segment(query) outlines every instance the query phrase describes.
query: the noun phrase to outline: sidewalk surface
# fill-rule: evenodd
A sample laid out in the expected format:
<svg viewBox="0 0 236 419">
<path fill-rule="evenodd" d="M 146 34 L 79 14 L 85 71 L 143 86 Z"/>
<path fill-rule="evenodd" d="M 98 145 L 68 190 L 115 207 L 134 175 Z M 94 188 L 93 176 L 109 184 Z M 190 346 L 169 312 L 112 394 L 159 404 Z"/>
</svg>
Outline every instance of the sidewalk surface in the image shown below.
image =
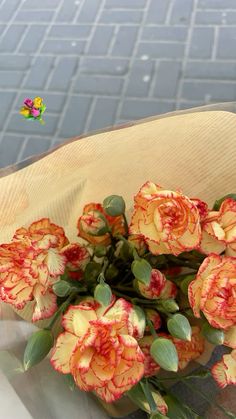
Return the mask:
<svg viewBox="0 0 236 419">
<path fill-rule="evenodd" d="M 69 137 L 126 121 L 166 112 L 214 102 L 236 100 L 236 0 L 13 0 L 0 0 L 0 101 L 1 105 L 0 120 L 0 168 L 35 154 L 40 153 Z M 18 113 L 24 97 L 42 96 L 48 108 L 45 114 L 46 125 L 42 126 L 36 121 L 26 121 Z"/>
</svg>

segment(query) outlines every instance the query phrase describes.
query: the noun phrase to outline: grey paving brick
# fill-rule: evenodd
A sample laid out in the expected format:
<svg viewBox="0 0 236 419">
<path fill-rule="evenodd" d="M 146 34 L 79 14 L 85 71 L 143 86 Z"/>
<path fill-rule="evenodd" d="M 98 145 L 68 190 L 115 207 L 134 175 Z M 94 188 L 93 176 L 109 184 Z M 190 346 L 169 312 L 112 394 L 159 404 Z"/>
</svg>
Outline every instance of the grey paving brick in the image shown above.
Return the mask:
<svg viewBox="0 0 236 419">
<path fill-rule="evenodd" d="M 56 24 L 54 25 L 53 25 L 49 32 L 48 37 L 63 39 L 68 38 L 74 39 L 87 38 L 90 34 L 92 29 L 92 25 L 77 25 L 79 24 L 73 25 L 66 25 Z"/>
<path fill-rule="evenodd" d="M 34 65 L 31 68 L 28 76 L 24 84 L 24 87 L 30 89 L 28 88 L 37 89 L 43 89 L 53 66 L 55 58 L 53 57 L 39 56 L 35 61 Z"/>
<path fill-rule="evenodd" d="M 114 31 L 114 26 L 109 26 L 103 25 L 97 27 L 94 33 L 88 49 L 88 55 L 106 55 L 108 52 L 109 47 L 111 42 Z"/>
<path fill-rule="evenodd" d="M 20 47 L 19 52 L 28 53 L 36 53 L 40 45 L 45 34 L 47 28 L 46 25 L 32 25 L 29 29 Z"/>
<path fill-rule="evenodd" d="M 40 124 L 38 121 L 24 119 L 21 115 L 17 113 L 18 114 L 13 114 L 8 124 L 7 130 L 9 133 L 13 132 L 11 133 L 30 134 L 38 134 L 43 136 L 46 135 L 53 135 L 56 130 L 57 124 L 59 120 L 60 119 L 56 116 L 52 115 L 45 115 L 45 125 Z"/>
<path fill-rule="evenodd" d="M 187 62 L 185 70 L 184 77 L 194 79 L 194 78 L 201 79 L 207 79 L 236 80 L 236 62 L 206 61 L 201 61 L 197 62 L 195 61 Z"/>
<path fill-rule="evenodd" d="M 130 24 L 134 23 L 138 23 L 141 21 L 142 17 L 142 11 L 140 10 L 104 10 L 102 13 L 100 18 L 100 22 L 105 23 L 118 23 L 122 24 L 126 23 Z"/>
<path fill-rule="evenodd" d="M 54 70 L 49 87 L 49 89 L 51 89 L 57 91 L 63 91 L 67 92 L 69 88 L 72 78 L 77 68 L 78 63 L 78 59 L 75 57 L 61 57 L 57 65 Z"/>
<path fill-rule="evenodd" d="M 26 23 L 31 22 L 29 23 L 37 22 L 42 23 L 40 22 L 46 23 L 51 21 L 53 17 L 55 12 L 50 10 L 20 10 L 17 14 L 15 20 L 15 22 L 22 22 Z"/>
<path fill-rule="evenodd" d="M 11 52 L 15 50 L 20 40 L 26 29 L 25 25 L 11 25 L 1 39 L 0 44 L 0 52 Z"/>
<path fill-rule="evenodd" d="M 24 55 L 19 55 L 13 54 L 15 55 L 5 54 L 1 54 L 0 59 L 0 70 L 8 70 L 12 71 L 12 70 L 16 71 L 21 70 L 26 70 L 30 65 L 32 58 L 28 56 Z"/>
<path fill-rule="evenodd" d="M 31 9 L 29 10 L 38 9 L 54 9 L 58 7 L 59 1 L 57 0 L 44 0 L 41 2 L 37 0 L 25 0 L 22 5 L 21 8 L 24 9 Z"/>
<path fill-rule="evenodd" d="M 152 115 L 156 115 L 168 112 L 173 110 L 174 108 L 174 103 L 149 100 L 143 100 L 138 101 L 134 99 L 128 99 L 124 101 L 121 112 L 121 118 L 125 118 L 127 120 L 134 120 L 140 118 L 147 117 Z"/>
<path fill-rule="evenodd" d="M 42 137 L 38 138 L 34 138 L 32 137 L 27 140 L 23 153 L 21 157 L 21 160 L 23 160 L 34 155 L 40 154 L 45 152 L 51 148 L 51 142 L 47 140 L 49 139 L 45 139 Z"/>
<path fill-rule="evenodd" d="M 19 87 L 23 78 L 24 74 L 24 73 L 16 71 L 12 72 L 6 71 L 1 71 L 0 76 L 0 88 L 14 88 Z"/>
<path fill-rule="evenodd" d="M 1 36 L 4 30 L 5 30 L 6 26 L 5 24 L 0 24 L 0 34 Z"/>
<path fill-rule="evenodd" d="M 46 40 L 42 48 L 42 52 L 45 53 L 50 53 L 54 55 L 56 54 L 69 55 L 74 55 L 78 56 L 78 54 L 83 54 L 85 48 L 86 42 L 87 41 L 81 40 L 74 41 L 64 40 L 59 40 L 61 41 L 53 40 Z"/>
<path fill-rule="evenodd" d="M 11 19 L 14 12 L 16 11 L 20 4 L 19 5 L 19 0 L 9 0 L 11 1 L 6 1 L 1 4 L 0 9 L 0 21 L 7 22 Z"/>
<path fill-rule="evenodd" d="M 119 102 L 117 99 L 109 98 L 97 98 L 96 102 L 90 122 L 89 127 L 89 131 L 94 130 L 102 129 L 102 128 L 111 126 L 114 124 L 115 120 L 116 113 Z"/>
<path fill-rule="evenodd" d="M 69 23 L 73 21 L 78 10 L 78 7 L 80 7 L 80 4 L 76 4 L 74 0 L 64 0 L 59 11 L 59 12 L 56 17 L 56 21 L 59 22 L 65 22 Z"/>
<path fill-rule="evenodd" d="M 117 95 L 121 94 L 121 90 L 123 85 L 123 80 L 120 76 L 119 78 L 98 76 L 92 76 L 80 75 L 77 80 L 75 86 L 75 91 L 79 93 L 90 93 L 94 95 Z"/>
<path fill-rule="evenodd" d="M 100 58 L 86 57 L 81 60 L 80 68 L 80 72 L 83 73 L 91 74 L 110 75 L 118 75 L 118 76 L 127 74 L 129 70 L 129 61 L 128 59 L 116 58 L 115 57 L 109 58 L 103 58 L 105 57 Z"/>
<path fill-rule="evenodd" d="M 16 161 L 21 148 L 24 140 L 24 137 L 15 136 L 7 134 L 2 138 L 1 145 L 0 144 L 1 149 L 0 156 L 0 167 L 5 167 L 12 164 Z"/>
<path fill-rule="evenodd" d="M 147 15 L 147 23 L 157 24 L 164 23 L 166 19 L 167 14 L 170 3 L 170 0 L 152 0 L 149 7 Z"/>
<path fill-rule="evenodd" d="M 196 12 L 195 21 L 196 24 L 207 25 L 214 24 L 218 25 L 222 24 L 225 20 L 224 14 L 223 16 L 222 13 L 224 12 L 211 10 L 211 11 L 200 10 Z"/>
<path fill-rule="evenodd" d="M 183 85 L 182 98 L 187 99 L 193 100 L 214 101 L 225 101 L 236 100 L 236 83 L 222 82 L 207 81 L 207 82 L 202 81 L 194 82 L 186 81 Z"/>
<path fill-rule="evenodd" d="M 78 17 L 78 22 L 83 23 L 95 22 L 94 21 L 99 11 L 101 4 L 101 0 L 86 0 L 83 4 Z"/>
<path fill-rule="evenodd" d="M 193 8 L 193 0 L 174 0 L 174 4 L 173 4 L 170 22 L 173 24 L 188 24 L 190 21 Z"/>
<path fill-rule="evenodd" d="M 64 118 L 60 132 L 60 137 L 70 137 L 77 136 L 83 132 L 87 119 L 89 112 L 89 110 L 92 100 L 91 98 L 82 96 L 80 97 L 71 95 L 68 107 L 67 112 Z"/>
<path fill-rule="evenodd" d="M 127 8 L 131 9 L 134 8 L 144 8 L 146 4 L 146 0 L 106 0 L 105 4 L 105 8 L 112 9 L 116 9 L 123 8 L 123 9 Z"/>
<path fill-rule="evenodd" d="M 65 94 L 55 93 L 50 93 L 46 91 L 40 91 L 40 96 L 42 97 L 47 108 L 45 112 L 45 121 L 47 118 L 47 114 L 48 112 L 53 113 L 61 113 L 64 107 L 66 100 L 66 96 Z M 16 105 L 16 109 L 14 110 L 18 111 L 21 106 L 22 105 L 25 98 L 29 97 L 33 99 L 36 96 L 37 92 L 35 94 L 31 94 L 33 93 L 26 90 L 20 94 Z"/>
<path fill-rule="evenodd" d="M 231 59 L 236 59 L 236 27 L 234 28 L 227 27 L 225 28 L 220 28 L 218 43 L 217 56 L 218 58 Z"/>
<path fill-rule="evenodd" d="M 180 79 L 181 75 L 181 63 L 179 62 L 167 61 L 163 61 L 159 63 L 159 64 L 156 76 L 156 81 L 154 91 L 154 96 L 162 98 L 175 98 L 177 91 L 178 83 Z"/>
<path fill-rule="evenodd" d="M 129 75 L 129 79 L 125 95 L 132 97 L 147 96 L 150 88 L 150 84 L 152 80 L 153 73 L 154 67 L 154 62 L 149 60 L 145 61 L 141 60 L 136 60 L 133 64 Z"/>
<path fill-rule="evenodd" d="M 213 45 L 214 39 L 214 28 L 199 27 L 194 29 L 192 35 L 189 56 L 193 58 L 210 58 L 212 54 Z"/>
<path fill-rule="evenodd" d="M 208 9 L 228 9 L 226 8 L 232 9 L 236 8 L 236 4 L 235 0 L 199 0 L 198 6 L 199 8 Z"/>
<path fill-rule="evenodd" d="M 168 58 L 182 58 L 184 55 L 184 44 L 176 43 L 172 43 L 168 42 L 164 43 L 158 42 L 156 43 L 140 42 L 137 53 L 138 56 L 142 58 L 142 56 L 148 57 L 151 58 L 163 58 L 161 59 Z"/>
<path fill-rule="evenodd" d="M 203 105 L 203 102 L 201 101 L 187 101 L 181 100 L 177 105 L 177 109 L 183 110 L 192 108 L 197 107 Z"/>
<path fill-rule="evenodd" d="M 236 11 L 229 11 L 231 12 L 226 12 L 225 15 L 226 15 L 224 19 L 224 24 L 231 25 L 231 24 L 234 25 L 236 24 Z M 224 13 L 223 11 L 222 13 Z"/>
<path fill-rule="evenodd" d="M 186 27 L 170 26 L 145 26 L 143 29 L 142 34 L 142 38 L 143 40 L 156 41 L 175 41 L 184 42 L 186 39 L 188 32 L 188 28 Z"/>
<path fill-rule="evenodd" d="M 136 42 L 138 30 L 138 28 L 136 27 L 122 26 L 124 27 L 120 27 L 118 32 L 116 36 L 116 38 L 112 51 L 112 55 L 115 56 L 127 57 L 131 56 Z"/>
<path fill-rule="evenodd" d="M 11 111 L 13 102 L 15 97 L 15 95 L 13 92 L 1 91 L 0 92 L 0 103 L 5 105 L 1 107 L 0 118 L 0 131 L 2 131 L 5 120 L 7 116 Z"/>
</svg>

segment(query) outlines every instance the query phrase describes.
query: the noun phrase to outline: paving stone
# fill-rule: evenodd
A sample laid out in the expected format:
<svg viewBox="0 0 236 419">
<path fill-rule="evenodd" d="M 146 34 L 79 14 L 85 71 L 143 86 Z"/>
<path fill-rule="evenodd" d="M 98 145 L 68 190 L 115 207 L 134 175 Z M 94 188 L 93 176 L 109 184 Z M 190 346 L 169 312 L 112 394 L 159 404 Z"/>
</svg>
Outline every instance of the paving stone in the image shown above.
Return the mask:
<svg viewBox="0 0 236 419">
<path fill-rule="evenodd" d="M 0 34 L 1 36 L 3 32 L 6 28 L 6 25 L 4 24 L 0 24 Z"/>
<path fill-rule="evenodd" d="M 178 83 L 180 79 L 181 75 L 181 62 L 165 61 L 167 62 L 163 61 L 159 63 L 159 64 L 156 76 L 156 82 L 154 90 L 154 96 L 162 98 L 175 98 L 177 91 Z"/>
<path fill-rule="evenodd" d="M 75 57 L 61 57 L 57 65 L 54 70 L 49 87 L 49 89 L 51 89 L 57 91 L 63 91 L 67 92 L 69 88 L 72 78 L 77 68 L 78 64 L 78 59 Z"/>
<path fill-rule="evenodd" d="M 148 96 L 148 91 L 149 93 L 150 86 L 152 79 L 154 67 L 154 62 L 149 60 L 145 61 L 141 60 L 135 60 L 132 66 L 131 70 L 129 74 L 129 80 L 125 95 L 131 97 Z"/>
<path fill-rule="evenodd" d="M 70 98 L 68 107 L 67 112 L 64 118 L 60 132 L 60 137 L 70 137 L 77 136 L 82 133 L 86 123 L 89 112 L 90 107 L 92 100 L 92 98 L 80 96 L 82 97 L 72 95 Z"/>
<path fill-rule="evenodd" d="M 88 55 L 106 55 L 108 52 L 109 47 L 111 42 L 114 31 L 114 27 L 112 26 L 108 26 L 102 25 L 104 26 L 98 26 L 95 31 L 91 40 L 88 51 Z"/>
<path fill-rule="evenodd" d="M 5 1 L 0 7 L 0 21 L 5 22 L 9 22 L 9 21 L 12 17 L 13 13 L 16 11 L 19 6 L 20 5 L 19 0 L 11 0 L 9 1 Z"/>
<path fill-rule="evenodd" d="M 200 28 L 195 28 L 192 35 L 190 48 L 189 55 L 192 58 L 210 58 L 212 53 L 213 46 L 214 40 L 214 28 L 198 27 Z"/>
<path fill-rule="evenodd" d="M 16 88 L 20 86 L 24 75 L 24 73 L 15 71 L 13 72 L 5 71 L 1 71 L 0 76 L 0 88 Z"/>
<path fill-rule="evenodd" d="M 0 44 L 0 52 L 11 52 L 15 50 L 20 40 L 26 29 L 25 25 L 11 25 L 1 39 Z"/>
<path fill-rule="evenodd" d="M 76 4 L 74 0 L 64 0 L 59 11 L 59 12 L 56 17 L 56 21 L 59 22 L 65 22 L 69 23 L 73 21 L 78 10 L 79 4 Z"/>
<path fill-rule="evenodd" d="M 101 5 L 101 0 L 87 0 L 85 1 L 84 1 L 78 17 L 77 21 L 81 23 L 87 23 L 94 22 L 95 19 L 97 15 Z"/>
<path fill-rule="evenodd" d="M 223 82 L 205 81 L 207 82 L 202 81 L 194 82 L 187 81 L 183 83 L 182 97 L 184 99 L 209 101 L 231 101 L 236 100 L 236 83 Z"/>
<path fill-rule="evenodd" d="M 32 25 L 29 29 L 20 47 L 19 52 L 28 53 L 36 53 L 41 43 L 46 31 L 47 27 L 44 25 Z"/>
<path fill-rule="evenodd" d="M 109 98 L 98 98 L 97 100 L 96 98 L 96 103 L 94 108 L 92 117 L 90 121 L 89 127 L 89 131 L 93 130 L 97 130 L 102 128 L 111 126 L 114 124 L 115 120 L 116 113 L 119 102 L 117 99 Z"/>
<path fill-rule="evenodd" d="M 133 120 L 146 117 L 153 115 L 157 115 L 171 111 L 174 109 L 174 103 L 168 102 L 164 102 L 149 100 L 140 100 L 138 101 L 134 99 L 128 99 L 124 101 L 121 112 L 121 118 L 125 118 L 127 120 Z"/>
<path fill-rule="evenodd" d="M 199 8 L 208 9 L 228 9 L 226 8 L 232 9 L 236 8 L 236 4 L 235 0 L 199 0 L 198 6 Z"/>
<path fill-rule="evenodd" d="M 47 108 L 45 112 L 45 121 L 47 118 L 47 114 L 48 112 L 53 113 L 61 113 L 63 109 L 66 102 L 66 96 L 65 94 L 55 93 L 50 93 L 46 91 L 41 91 L 40 94 L 43 98 Z M 34 97 L 35 95 L 34 93 L 32 96 L 32 92 L 26 90 L 20 94 L 16 106 L 15 110 L 18 111 L 19 108 L 23 102 L 26 97 Z"/>
<path fill-rule="evenodd" d="M 66 25 L 56 24 L 54 25 L 53 25 L 49 32 L 48 37 L 64 39 L 67 38 L 75 39 L 86 38 L 90 35 L 92 29 L 92 25 L 77 25 L 79 24 L 73 25 Z"/>
<path fill-rule="evenodd" d="M 81 60 L 80 68 L 80 72 L 83 73 L 91 74 L 110 75 L 116 75 L 118 76 L 127 74 L 129 70 L 129 61 L 128 59 L 116 58 L 115 57 L 109 58 L 100 58 L 86 57 Z"/>
<path fill-rule="evenodd" d="M 235 49 L 236 43 L 236 27 L 234 28 L 220 28 L 218 43 L 217 56 L 218 58 L 231 59 L 236 59 L 236 47 Z"/>
<path fill-rule="evenodd" d="M 53 40 L 46 40 L 42 48 L 42 53 L 50 53 L 54 55 L 60 54 L 65 55 L 74 55 L 78 56 L 78 54 L 83 54 L 85 48 L 86 42 L 87 41 L 81 40 L 74 41 L 64 40 L 59 40 L 61 41 Z"/>
<path fill-rule="evenodd" d="M 134 23 L 138 23 L 141 21 L 143 12 L 138 10 L 104 10 L 101 15 L 100 20 L 101 23 L 118 23 L 122 24 L 126 23 L 130 24 Z"/>
<path fill-rule="evenodd" d="M 36 123 L 36 121 L 29 121 L 25 119 L 18 113 L 17 114 L 13 114 L 8 124 L 7 130 L 9 133 L 14 132 L 22 134 L 38 134 L 43 136 L 46 135 L 53 135 L 56 130 L 59 119 L 57 116 L 51 115 L 45 115 L 45 121 L 46 121 L 45 125 L 39 124 L 41 123 Z"/>
<path fill-rule="evenodd" d="M 21 160 L 23 160 L 34 155 L 40 154 L 45 152 L 51 148 L 51 141 L 48 141 L 48 139 L 44 139 L 43 137 L 37 138 L 33 138 L 33 137 L 28 139 L 24 148 L 24 150 L 21 157 Z"/>
<path fill-rule="evenodd" d="M 201 79 L 211 79 L 232 80 L 236 80 L 236 62 L 208 61 L 201 61 L 197 62 L 195 61 L 187 62 L 185 70 L 184 77 L 194 79 L 194 78 Z"/>
<path fill-rule="evenodd" d="M 5 54 L 1 54 L 0 59 L 0 70 L 8 70 L 12 71 L 25 70 L 30 67 L 31 62 L 32 58 L 28 56 L 24 55 L 19 55 L 13 54 L 15 55 Z"/>
<path fill-rule="evenodd" d="M 0 91 L 0 103 L 5 105 L 3 106 L 1 106 L 0 119 L 0 131 L 2 131 L 5 120 L 7 116 L 11 111 L 13 102 L 15 97 L 15 93 L 11 92 L 4 91 Z"/>
<path fill-rule="evenodd" d="M 176 43 L 172 43 L 168 42 L 164 43 L 159 42 L 155 43 L 154 42 L 150 43 L 146 42 L 140 42 L 137 53 L 138 56 L 142 58 L 142 57 L 155 58 L 163 58 L 161 59 L 170 58 L 182 58 L 184 55 L 184 48 L 185 48 L 184 44 Z"/>
<path fill-rule="evenodd" d="M 123 8 L 123 9 L 127 8 L 130 9 L 135 8 L 133 9 L 140 8 L 144 8 L 146 4 L 146 0 L 106 0 L 105 4 L 105 8 L 110 9 L 119 9 Z"/>
<path fill-rule="evenodd" d="M 229 11 L 231 12 L 226 12 L 225 15 L 226 15 L 224 19 L 224 24 L 231 25 L 231 24 L 234 25 L 236 24 L 236 11 Z M 224 13 L 223 11 L 222 13 Z"/>
<path fill-rule="evenodd" d="M 193 0 L 174 0 L 174 4 L 173 4 L 170 22 L 173 24 L 189 24 L 190 21 L 193 8 Z"/>
<path fill-rule="evenodd" d="M 75 91 L 79 93 L 90 93 L 94 95 L 120 95 L 124 80 L 120 77 L 121 78 L 115 77 L 93 76 L 80 75 L 77 80 L 75 86 Z"/>
<path fill-rule="evenodd" d="M 142 34 L 142 38 L 143 40 L 156 41 L 175 41 L 184 42 L 186 39 L 188 33 L 188 29 L 186 27 L 170 26 L 147 26 L 143 28 Z"/>
<path fill-rule="evenodd" d="M 29 10 L 36 9 L 53 9 L 57 8 L 59 2 L 57 1 L 59 0 L 44 0 L 41 2 L 37 0 L 25 0 L 22 5 L 21 8 L 24 9 L 31 9 Z"/>
<path fill-rule="evenodd" d="M 55 58 L 54 57 L 40 56 L 35 60 L 34 66 L 33 64 L 31 68 L 28 76 L 24 84 L 25 89 L 26 88 L 39 89 L 39 90 L 44 88 L 49 75 L 53 67 Z"/>
<path fill-rule="evenodd" d="M 138 30 L 138 28 L 136 27 L 122 26 L 124 27 L 120 27 L 118 32 L 116 36 L 116 38 L 112 51 L 112 55 L 115 56 L 125 57 L 129 57 L 131 56 L 136 42 Z"/>
<path fill-rule="evenodd" d="M 24 137 L 15 136 L 7 134 L 5 134 L 0 144 L 0 150 L 1 148 L 0 157 L 0 168 L 5 167 L 14 163 L 17 159 L 21 148 L 24 141 Z"/>
<path fill-rule="evenodd" d="M 146 20 L 148 24 L 152 23 L 153 24 L 160 24 L 165 22 L 167 15 L 168 9 L 170 4 L 170 0 L 151 0 L 147 15 L 147 19 Z"/>
<path fill-rule="evenodd" d="M 40 22 L 46 23 L 51 21 L 53 17 L 55 12 L 54 11 L 46 10 L 20 10 L 17 14 L 15 20 L 15 22 L 22 22 L 26 23 L 30 22 L 32 24 L 33 22 L 37 22 L 42 23 Z"/>
<path fill-rule="evenodd" d="M 224 14 L 222 15 L 223 12 L 219 11 L 215 11 L 211 10 L 211 11 L 200 10 L 196 12 L 195 21 L 196 24 L 207 25 L 214 24 L 219 25 L 223 24 L 226 18 L 225 19 Z"/>
</svg>

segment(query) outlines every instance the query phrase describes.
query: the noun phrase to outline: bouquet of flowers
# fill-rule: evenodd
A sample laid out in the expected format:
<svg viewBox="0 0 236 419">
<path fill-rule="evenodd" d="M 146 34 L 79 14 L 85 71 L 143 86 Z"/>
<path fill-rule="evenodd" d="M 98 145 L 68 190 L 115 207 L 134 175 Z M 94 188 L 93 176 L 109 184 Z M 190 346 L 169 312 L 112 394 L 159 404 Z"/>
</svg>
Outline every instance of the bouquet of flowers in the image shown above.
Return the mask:
<svg viewBox="0 0 236 419">
<path fill-rule="evenodd" d="M 20 313 L 29 304 L 32 310 L 32 322 L 48 319 L 42 328 L 32 334 L 26 346 L 24 356 L 24 369 L 27 370 L 43 360 L 49 353 L 51 365 L 71 383 L 86 392 L 92 392 L 101 400 L 111 404 L 125 395 L 153 419 L 166 418 L 199 417 L 190 406 L 181 404 L 168 386 L 168 380 L 181 380 L 195 392 L 191 378 L 204 379 L 211 374 L 221 388 L 236 383 L 236 194 L 230 194 L 216 200 L 212 209 L 200 198 L 190 198 L 181 191 L 168 190 L 151 181 L 146 181 L 135 194 L 131 214 L 127 218 L 125 201 L 121 195 L 106 196 L 102 203 L 92 202 L 85 205 L 82 214 L 78 214 L 77 229 L 78 236 L 76 241 L 70 242 L 66 236 L 64 229 L 48 218 L 42 218 L 28 226 L 17 229 L 11 241 L 0 245 L 0 298 Z M 214 345 L 224 345 L 231 349 L 210 369 L 206 367 L 197 372 L 181 373 L 191 361 L 196 360 L 203 354 L 207 341 Z M 228 418 L 235 415 L 218 405 Z"/>
</svg>

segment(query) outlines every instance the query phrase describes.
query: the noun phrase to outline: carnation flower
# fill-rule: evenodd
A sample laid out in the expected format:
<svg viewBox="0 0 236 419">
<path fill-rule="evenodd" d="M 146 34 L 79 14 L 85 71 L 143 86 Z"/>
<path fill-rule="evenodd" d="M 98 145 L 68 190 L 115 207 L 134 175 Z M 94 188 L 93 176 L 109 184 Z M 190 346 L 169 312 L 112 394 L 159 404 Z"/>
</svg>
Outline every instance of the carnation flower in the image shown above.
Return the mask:
<svg viewBox="0 0 236 419">
<path fill-rule="evenodd" d="M 131 219 L 130 234 L 141 234 L 149 248 L 150 252 L 157 255 L 162 254 L 171 254 L 178 255 L 185 251 L 189 251 L 196 248 L 199 244 L 201 238 L 200 219 L 200 215 L 196 205 L 187 197 L 180 192 L 176 192 L 165 190 L 159 186 L 151 182 L 147 182 L 142 187 L 134 199 L 135 201 L 134 212 Z"/>
<path fill-rule="evenodd" d="M 32 321 L 36 321 L 42 319 L 50 317 L 57 310 L 56 297 L 52 290 L 52 285 L 57 281 L 60 274 L 63 274 L 65 266 L 66 259 L 60 252 L 62 248 L 68 241 L 62 228 L 50 222 L 49 219 L 44 218 L 30 225 L 29 229 L 23 228 L 18 229 L 15 234 L 11 243 L 0 245 L 0 296 L 3 301 L 12 305 L 17 309 L 23 309 L 27 302 L 33 301 L 33 314 Z"/>
<path fill-rule="evenodd" d="M 236 386 L 236 350 L 234 350 L 229 354 L 223 355 L 222 359 L 213 366 L 211 370 L 213 376 L 219 386 L 219 387 L 224 388 L 228 385 L 232 384 Z"/>
<path fill-rule="evenodd" d="M 138 280 L 135 280 L 135 283 L 141 295 L 149 299 L 155 299 L 160 297 L 161 293 L 163 290 L 166 282 L 166 278 L 165 277 L 160 271 L 156 269 L 152 269 L 151 273 L 151 277 L 149 285 L 145 285 L 145 284 Z"/>
<path fill-rule="evenodd" d="M 195 325 L 192 329 L 191 341 L 187 341 L 173 337 L 172 336 L 172 340 L 176 348 L 178 355 L 179 361 L 178 366 L 180 370 L 184 369 L 189 363 L 189 362 L 198 358 L 203 353 L 204 349 L 204 339 L 200 333 L 200 328 L 196 326 Z"/>
<path fill-rule="evenodd" d="M 144 356 L 136 340 L 133 335 L 138 326 L 130 321 L 136 317 L 131 316 L 132 305 L 124 299 L 118 299 L 114 304 L 114 302 L 106 309 L 101 306 L 93 299 L 88 299 L 75 306 L 70 306 L 63 318 L 62 324 L 65 330 L 57 339 L 51 360 L 53 367 L 57 370 L 65 374 L 72 374 L 77 385 L 84 391 L 94 391 L 101 398 L 107 402 L 112 402 L 120 397 L 142 378 L 144 371 Z"/>
<path fill-rule="evenodd" d="M 86 247 L 78 243 L 73 243 L 69 244 L 63 248 L 61 254 L 65 255 L 67 267 L 72 270 L 79 269 L 85 269 L 86 266 L 90 259 L 90 255 Z"/>
</svg>

